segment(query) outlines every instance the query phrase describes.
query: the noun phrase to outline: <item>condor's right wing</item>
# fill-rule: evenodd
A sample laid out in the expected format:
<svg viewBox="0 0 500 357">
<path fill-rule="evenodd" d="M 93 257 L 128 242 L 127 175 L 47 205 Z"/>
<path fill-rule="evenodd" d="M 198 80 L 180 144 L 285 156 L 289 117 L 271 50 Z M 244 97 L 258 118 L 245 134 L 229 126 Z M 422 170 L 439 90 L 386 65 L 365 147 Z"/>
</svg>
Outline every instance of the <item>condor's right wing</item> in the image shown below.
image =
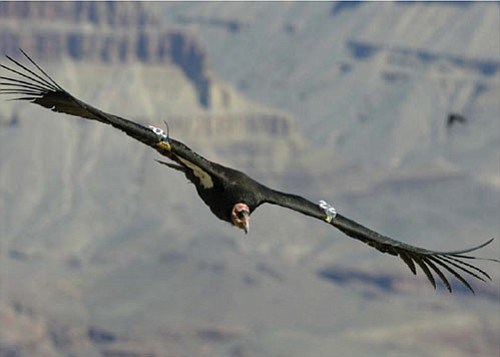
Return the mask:
<svg viewBox="0 0 500 357">
<path fill-rule="evenodd" d="M 161 154 L 176 162 L 185 169 L 193 172 L 195 178 L 199 179 L 202 186 L 206 188 L 214 187 L 214 182 L 221 179 L 223 172 L 222 166 L 207 160 L 179 141 L 170 138 L 161 129 L 151 126 L 147 127 L 124 118 L 104 112 L 74 97 L 53 80 L 40 66 L 23 51 L 20 51 L 35 68 L 29 68 L 7 55 L 8 60 L 13 63 L 11 67 L 1 64 L 0 66 L 16 76 L 0 76 L 0 94 L 16 95 L 12 100 L 25 100 L 42 106 L 56 112 L 63 113 L 101 122 L 112 126 L 123 131 L 128 135 L 141 142 L 155 149 Z"/>
<path fill-rule="evenodd" d="M 11 100 L 25 100 L 40 105 L 53 111 L 67 114 L 98 121 L 110 125 L 123 131 L 128 135 L 150 146 L 157 144 L 159 140 L 158 135 L 149 128 L 131 121 L 102 111 L 74 97 L 60 86 L 37 65 L 25 52 L 21 50 L 23 54 L 35 68 L 31 69 L 15 60 L 7 55 L 6 57 L 13 63 L 12 67 L 0 64 L 0 67 L 16 75 L 15 77 L 5 76 L 0 76 L 0 93 L 4 94 L 17 95 Z"/>
</svg>

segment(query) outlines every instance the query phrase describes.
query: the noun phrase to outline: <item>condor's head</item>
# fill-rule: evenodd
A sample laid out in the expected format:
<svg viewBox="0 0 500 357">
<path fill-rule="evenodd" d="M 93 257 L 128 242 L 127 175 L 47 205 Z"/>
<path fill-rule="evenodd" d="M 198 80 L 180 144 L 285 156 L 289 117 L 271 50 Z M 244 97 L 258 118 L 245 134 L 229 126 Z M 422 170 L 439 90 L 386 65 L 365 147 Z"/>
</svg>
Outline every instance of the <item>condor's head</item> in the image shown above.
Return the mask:
<svg viewBox="0 0 500 357">
<path fill-rule="evenodd" d="M 247 204 L 243 203 L 239 203 L 235 204 L 231 212 L 231 221 L 233 225 L 239 228 L 244 230 L 246 234 L 247 234 L 249 230 L 250 216 L 250 210 Z"/>
</svg>

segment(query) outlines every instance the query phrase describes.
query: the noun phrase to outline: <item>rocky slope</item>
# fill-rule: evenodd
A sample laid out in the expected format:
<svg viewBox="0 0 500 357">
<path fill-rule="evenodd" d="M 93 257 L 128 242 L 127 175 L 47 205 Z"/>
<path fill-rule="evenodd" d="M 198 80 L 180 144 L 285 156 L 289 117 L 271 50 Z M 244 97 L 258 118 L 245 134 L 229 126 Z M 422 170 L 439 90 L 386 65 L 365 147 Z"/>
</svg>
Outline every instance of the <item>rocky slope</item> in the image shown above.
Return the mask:
<svg viewBox="0 0 500 357">
<path fill-rule="evenodd" d="M 236 167 L 280 190 L 296 192 L 313 200 L 327 199 L 346 215 L 403 241 L 436 249 L 467 247 L 500 235 L 498 157 L 498 77 L 497 4 L 320 3 L 27 3 L 1 2 L 0 7 L 0 48 L 19 59 L 18 45 L 26 49 L 58 82 L 78 97 L 106 111 L 160 127 L 166 119 L 173 135 L 211 159 Z M 499 271 L 492 264 L 480 263 L 494 278 L 490 284 L 475 283 L 476 297 L 459 288 L 451 297 L 441 287 L 435 292 L 420 274 L 414 278 L 402 263 L 351 240 L 327 226 L 283 209 L 262 206 L 252 217 L 252 231 L 247 237 L 214 218 L 182 176 L 155 163 L 158 154 L 105 125 L 64 116 L 27 104 L 0 101 L 0 281 L 0 356 L 217 356 L 301 356 L 330 357 L 333 349 L 340 355 L 369 356 L 442 356 L 499 355 Z M 446 128 L 446 116 L 451 111 L 465 115 L 467 122 Z M 498 240 L 480 255 L 498 258 Z"/>
<path fill-rule="evenodd" d="M 297 117 L 300 130 L 309 140 L 326 149 L 342 154 L 363 165 L 375 162 L 388 167 L 412 166 L 440 156 L 452 164 L 471 172 L 481 171 L 498 185 L 499 106 L 500 50 L 500 14 L 497 3 L 463 4 L 444 2 L 430 4 L 391 2 L 381 4 L 365 2 L 350 4 L 340 2 L 311 5 L 304 3 L 272 4 L 237 4 L 199 3 L 184 7 L 175 3 L 167 4 L 164 11 L 165 22 L 198 33 L 204 40 L 215 71 L 224 79 L 236 85 L 241 92 L 263 103 L 291 112 Z M 469 118 L 468 125 L 447 130 L 445 123 L 449 112 L 458 112 Z M 373 135 L 385 140 L 372 140 Z M 482 159 L 479 155 L 487 155 L 489 160 Z M 231 28 L 221 24 L 234 24 Z"/>
</svg>

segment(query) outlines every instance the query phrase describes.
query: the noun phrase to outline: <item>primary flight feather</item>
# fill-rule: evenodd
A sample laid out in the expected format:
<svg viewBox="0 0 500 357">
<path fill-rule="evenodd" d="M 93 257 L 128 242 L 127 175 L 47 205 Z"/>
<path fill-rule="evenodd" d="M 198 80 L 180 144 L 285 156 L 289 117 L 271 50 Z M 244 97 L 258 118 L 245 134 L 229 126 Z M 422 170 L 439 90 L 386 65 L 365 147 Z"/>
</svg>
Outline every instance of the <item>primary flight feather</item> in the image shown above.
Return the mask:
<svg viewBox="0 0 500 357">
<path fill-rule="evenodd" d="M 201 199 L 219 219 L 226 221 L 248 233 L 251 214 L 262 204 L 267 203 L 281 206 L 321 220 L 337 228 L 347 235 L 363 242 L 382 252 L 400 257 L 415 275 L 417 266 L 421 269 L 432 284 L 436 287 L 435 276 L 439 278 L 451 293 L 452 287 L 445 272 L 454 277 L 474 293 L 473 288 L 465 277 L 470 277 L 485 281 L 491 278 L 486 272 L 468 262 L 477 258 L 468 254 L 489 244 L 493 239 L 470 249 L 453 251 L 439 252 L 417 247 L 395 240 L 371 230 L 340 214 L 330 205 L 322 200 L 318 205 L 300 196 L 274 190 L 254 180 L 242 172 L 224 166 L 208 160 L 193 151 L 183 143 L 173 139 L 161 129 L 152 126 L 148 127 L 102 111 L 83 102 L 71 95 L 46 74 L 26 53 L 21 50 L 31 66 L 24 65 L 10 57 L 6 56 L 12 64 L 11 68 L 0 63 L 1 67 L 13 76 L 0 76 L 0 93 L 15 95 L 13 99 L 29 101 L 55 111 L 105 123 L 123 131 L 128 135 L 158 151 L 173 162 L 159 162 L 185 174 L 188 180 L 194 184 Z M 494 259 L 482 259 L 498 262 Z"/>
</svg>

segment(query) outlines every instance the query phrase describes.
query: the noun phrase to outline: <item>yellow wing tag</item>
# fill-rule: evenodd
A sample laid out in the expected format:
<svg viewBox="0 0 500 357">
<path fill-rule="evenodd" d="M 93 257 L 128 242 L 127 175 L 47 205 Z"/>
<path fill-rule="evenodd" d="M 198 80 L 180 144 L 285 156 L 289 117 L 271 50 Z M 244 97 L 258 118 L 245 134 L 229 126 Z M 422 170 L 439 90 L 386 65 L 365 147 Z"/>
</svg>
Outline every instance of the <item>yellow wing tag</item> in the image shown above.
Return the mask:
<svg viewBox="0 0 500 357">
<path fill-rule="evenodd" d="M 169 151 L 171 150 L 171 146 L 169 142 L 167 141 L 160 141 L 157 145 L 160 147 Z"/>
<path fill-rule="evenodd" d="M 161 148 L 165 149 L 169 151 L 171 150 L 171 144 L 170 146 L 168 135 L 161 129 L 150 125 L 149 128 L 158 136 L 159 142 L 157 145 Z"/>
</svg>

